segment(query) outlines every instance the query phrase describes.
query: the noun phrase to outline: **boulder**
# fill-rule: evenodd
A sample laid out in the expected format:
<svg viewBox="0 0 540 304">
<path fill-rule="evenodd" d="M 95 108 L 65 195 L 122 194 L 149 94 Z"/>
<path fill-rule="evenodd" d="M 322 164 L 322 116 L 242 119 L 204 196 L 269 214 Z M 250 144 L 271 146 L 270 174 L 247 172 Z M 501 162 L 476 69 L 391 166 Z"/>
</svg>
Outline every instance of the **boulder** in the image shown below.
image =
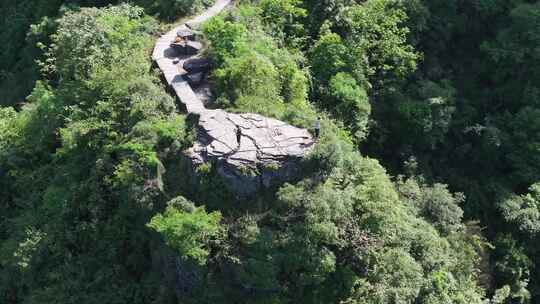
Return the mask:
<svg viewBox="0 0 540 304">
<path fill-rule="evenodd" d="M 195 39 L 195 33 L 191 30 L 186 28 L 182 28 L 177 30 L 177 37 L 179 37 L 185 40 L 190 40 L 194 41 Z"/>
<path fill-rule="evenodd" d="M 200 85 L 201 85 L 205 78 L 205 73 L 201 72 L 197 73 L 188 74 L 186 77 L 188 82 L 192 87 L 197 87 Z"/>
<path fill-rule="evenodd" d="M 199 53 L 202 48 L 202 44 L 200 42 L 187 40 L 181 40 L 183 41 L 175 42 L 171 43 L 171 48 L 173 48 L 178 54 L 188 56 L 194 55 L 198 53 Z"/>
<path fill-rule="evenodd" d="M 190 73 L 194 73 L 205 72 L 209 71 L 211 67 L 211 62 L 209 59 L 205 58 L 194 58 L 192 59 L 186 60 L 183 65 L 184 70 L 185 70 Z"/>
<path fill-rule="evenodd" d="M 186 54 L 185 53 L 186 46 L 186 42 L 184 41 L 177 41 L 179 42 L 174 42 L 170 44 L 170 48 L 174 50 L 177 54 L 182 55 Z"/>
<path fill-rule="evenodd" d="M 315 142 L 308 131 L 287 124 L 278 120 L 251 113 L 245 114 L 228 113 L 222 110 L 207 110 L 200 114 L 197 139 L 193 147 L 186 152 L 195 166 L 208 162 L 217 166 L 217 172 L 229 188 L 240 197 L 251 197 L 262 189 L 294 179 L 299 176 L 299 162 L 310 150 Z M 237 142 L 236 133 L 237 128 L 242 129 L 240 143 Z"/>
</svg>

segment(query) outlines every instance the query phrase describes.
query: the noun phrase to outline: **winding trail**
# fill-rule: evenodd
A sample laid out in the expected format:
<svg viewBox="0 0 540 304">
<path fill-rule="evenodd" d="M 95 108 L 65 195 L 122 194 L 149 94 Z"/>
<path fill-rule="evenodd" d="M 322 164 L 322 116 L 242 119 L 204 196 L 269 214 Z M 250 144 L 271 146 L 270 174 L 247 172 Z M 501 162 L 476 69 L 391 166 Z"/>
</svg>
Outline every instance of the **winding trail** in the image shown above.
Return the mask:
<svg viewBox="0 0 540 304">
<path fill-rule="evenodd" d="M 204 104 L 196 95 L 187 81 L 184 77 L 187 73 L 183 68 L 184 61 L 197 57 L 197 55 L 187 56 L 178 56 L 175 51 L 170 46 L 171 42 L 175 40 L 176 34 L 179 30 L 188 30 L 196 28 L 209 19 L 217 15 L 229 5 L 231 4 L 231 0 L 217 0 L 216 3 L 205 11 L 181 25 L 171 30 L 159 38 L 153 51 L 152 58 L 156 62 L 163 73 L 167 82 L 173 89 L 180 100 L 186 107 L 188 113 L 202 114 L 205 110 Z"/>
<path fill-rule="evenodd" d="M 188 60 L 198 57 L 200 55 L 184 56 L 178 55 L 170 45 L 175 38 L 179 30 L 195 29 L 207 20 L 219 13 L 231 4 L 231 0 L 217 0 L 215 4 L 199 15 L 163 35 L 158 39 L 151 58 L 157 63 L 167 82 L 188 112 L 199 116 L 197 139 L 193 147 L 189 149 L 187 154 L 196 165 L 212 160 L 218 163 L 218 172 L 238 193 L 247 194 L 257 191 L 261 184 L 268 186 L 275 180 L 287 180 L 294 176 L 297 170 L 296 161 L 307 154 L 315 142 L 307 130 L 295 127 L 281 121 L 252 113 L 237 114 L 227 112 L 221 109 L 206 109 L 204 103 L 195 93 L 185 77 L 189 73 L 183 69 L 183 64 Z M 246 176 L 245 167 L 255 169 L 259 172 L 257 180 L 253 180 L 254 176 Z M 240 143 L 236 142 L 236 129 L 242 130 Z M 272 172 L 264 172 L 264 168 L 273 167 Z"/>
</svg>

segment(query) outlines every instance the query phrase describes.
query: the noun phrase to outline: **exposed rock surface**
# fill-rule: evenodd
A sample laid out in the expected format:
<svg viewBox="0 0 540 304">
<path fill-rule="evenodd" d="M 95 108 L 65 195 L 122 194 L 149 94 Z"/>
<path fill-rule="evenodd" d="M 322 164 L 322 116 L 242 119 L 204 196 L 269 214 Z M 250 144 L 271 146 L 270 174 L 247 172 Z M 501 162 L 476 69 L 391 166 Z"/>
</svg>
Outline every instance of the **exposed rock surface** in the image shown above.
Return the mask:
<svg viewBox="0 0 540 304">
<path fill-rule="evenodd" d="M 314 143 L 308 131 L 287 124 L 278 120 L 251 113 L 243 114 L 228 113 L 222 110 L 208 110 L 199 118 L 199 129 L 196 143 L 188 152 L 189 156 L 196 165 L 211 161 L 217 164 L 218 172 L 232 187 L 238 194 L 247 195 L 255 192 L 262 186 L 269 187 L 275 182 L 279 182 L 291 179 L 298 175 L 298 169 L 297 162 Z M 236 133 L 237 128 L 241 129 L 240 144 L 237 140 Z"/>
<path fill-rule="evenodd" d="M 171 45 L 178 33 L 185 34 L 222 10 L 230 4 L 231 0 L 217 0 L 214 6 L 185 24 L 173 29 L 161 37 L 157 42 L 152 56 L 163 73 L 166 80 L 188 112 L 199 116 L 199 125 L 196 143 L 185 153 L 195 166 L 209 161 L 217 166 L 217 172 L 226 182 L 229 188 L 241 196 L 249 196 L 257 192 L 262 187 L 267 187 L 275 183 L 289 180 L 298 175 L 298 160 L 306 155 L 315 142 L 307 130 L 295 127 L 278 120 L 251 113 L 241 114 L 229 113 L 223 110 L 214 110 L 206 109 L 202 100 L 194 92 L 189 82 L 197 84 L 202 80 L 202 75 L 191 74 L 183 68 L 195 67 L 193 72 L 202 67 L 192 63 L 205 63 L 196 55 L 187 55 L 183 52 L 177 52 Z M 239 127 L 241 131 L 240 143 L 237 142 L 236 132 Z"/>
</svg>

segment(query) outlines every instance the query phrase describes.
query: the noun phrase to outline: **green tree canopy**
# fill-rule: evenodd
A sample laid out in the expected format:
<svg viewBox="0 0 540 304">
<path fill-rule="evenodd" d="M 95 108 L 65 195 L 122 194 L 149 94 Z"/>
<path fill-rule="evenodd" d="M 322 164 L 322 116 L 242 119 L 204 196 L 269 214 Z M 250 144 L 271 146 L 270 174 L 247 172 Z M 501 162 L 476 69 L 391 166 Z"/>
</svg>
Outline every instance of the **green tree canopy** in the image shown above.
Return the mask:
<svg viewBox="0 0 540 304">
<path fill-rule="evenodd" d="M 146 225 L 161 234 L 168 245 L 178 252 L 180 256 L 186 259 L 192 259 L 200 264 L 205 264 L 209 253 L 209 244 L 212 238 L 218 237 L 222 228 L 220 226 L 221 214 L 218 212 L 207 213 L 203 207 L 190 207 L 188 201 L 181 204 L 182 209 L 178 209 L 173 203 L 169 205 L 163 214 L 158 214 Z"/>
</svg>

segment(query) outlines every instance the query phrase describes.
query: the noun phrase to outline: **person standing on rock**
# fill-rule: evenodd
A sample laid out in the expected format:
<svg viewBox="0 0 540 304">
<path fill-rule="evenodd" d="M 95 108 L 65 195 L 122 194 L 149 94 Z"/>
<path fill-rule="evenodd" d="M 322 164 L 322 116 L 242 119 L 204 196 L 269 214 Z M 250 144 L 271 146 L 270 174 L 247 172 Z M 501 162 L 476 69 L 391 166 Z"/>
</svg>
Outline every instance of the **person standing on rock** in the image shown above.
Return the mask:
<svg viewBox="0 0 540 304">
<path fill-rule="evenodd" d="M 315 122 L 314 124 L 315 138 L 318 139 L 320 134 L 320 128 L 321 126 L 320 127 L 321 120 L 320 122 L 320 117 L 318 117 Z"/>
<path fill-rule="evenodd" d="M 238 126 L 237 125 L 236 132 L 236 136 L 238 147 L 238 148 L 240 147 L 242 132 L 240 127 Z"/>
</svg>

